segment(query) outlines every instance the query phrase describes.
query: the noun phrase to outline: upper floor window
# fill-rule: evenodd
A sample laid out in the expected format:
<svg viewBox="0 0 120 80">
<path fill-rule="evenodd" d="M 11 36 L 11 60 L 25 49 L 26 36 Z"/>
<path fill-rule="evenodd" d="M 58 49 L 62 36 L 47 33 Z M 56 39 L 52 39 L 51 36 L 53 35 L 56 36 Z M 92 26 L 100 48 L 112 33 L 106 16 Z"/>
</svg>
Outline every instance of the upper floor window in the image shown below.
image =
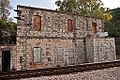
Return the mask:
<svg viewBox="0 0 120 80">
<path fill-rule="evenodd" d="M 97 33 L 97 23 L 93 22 L 92 23 L 92 31 L 93 33 Z"/>
<path fill-rule="evenodd" d="M 33 59 L 34 63 L 42 62 L 41 61 L 41 48 L 39 47 L 34 47 L 33 50 Z"/>
<path fill-rule="evenodd" d="M 41 16 L 35 15 L 34 17 L 34 21 L 33 25 L 34 23 L 34 28 L 36 31 L 40 31 L 41 29 Z"/>
<path fill-rule="evenodd" d="M 67 28 L 69 32 L 72 32 L 73 30 L 73 21 L 70 19 L 68 19 L 67 22 Z"/>
</svg>

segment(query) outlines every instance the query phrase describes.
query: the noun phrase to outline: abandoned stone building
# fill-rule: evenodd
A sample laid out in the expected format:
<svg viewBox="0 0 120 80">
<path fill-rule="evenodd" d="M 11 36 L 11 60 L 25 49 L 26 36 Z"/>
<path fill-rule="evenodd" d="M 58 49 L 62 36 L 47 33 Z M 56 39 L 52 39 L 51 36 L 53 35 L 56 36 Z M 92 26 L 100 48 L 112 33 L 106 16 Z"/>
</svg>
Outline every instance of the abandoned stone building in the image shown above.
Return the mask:
<svg viewBox="0 0 120 80">
<path fill-rule="evenodd" d="M 90 63 L 106 61 L 111 61 L 116 59 L 115 47 L 115 43 L 114 38 L 104 37 L 102 35 L 104 32 L 104 26 L 102 20 L 95 18 L 87 16 L 82 16 L 67 12 L 62 12 L 54 10 L 45 9 L 18 5 L 16 11 L 18 15 L 18 19 L 17 24 L 18 24 L 17 28 L 16 45 L 11 46 L 13 45 L 8 46 L 8 45 L 0 47 L 0 70 L 4 71 L 5 70 L 28 70 L 46 68 L 59 67 L 66 66 L 77 65 L 85 63 Z M 6 65 L 10 64 L 9 65 L 9 66 Z M 2 64 L 5 63 L 7 64 Z"/>
</svg>

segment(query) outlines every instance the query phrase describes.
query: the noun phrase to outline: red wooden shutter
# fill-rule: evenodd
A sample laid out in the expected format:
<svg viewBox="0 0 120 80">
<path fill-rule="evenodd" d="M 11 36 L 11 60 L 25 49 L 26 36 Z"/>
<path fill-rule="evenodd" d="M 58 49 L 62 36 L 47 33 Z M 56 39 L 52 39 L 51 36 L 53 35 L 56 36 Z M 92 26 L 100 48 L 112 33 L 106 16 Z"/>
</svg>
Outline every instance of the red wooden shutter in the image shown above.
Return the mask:
<svg viewBox="0 0 120 80">
<path fill-rule="evenodd" d="M 34 28 L 36 31 L 40 31 L 41 29 L 41 16 L 36 16 L 38 15 L 34 16 Z"/>
<path fill-rule="evenodd" d="M 68 19 L 67 22 L 67 27 L 69 32 L 72 32 L 73 30 L 73 21 L 70 19 Z"/>
<path fill-rule="evenodd" d="M 92 22 L 92 31 L 93 33 L 97 33 L 97 24 L 94 22 Z"/>
</svg>

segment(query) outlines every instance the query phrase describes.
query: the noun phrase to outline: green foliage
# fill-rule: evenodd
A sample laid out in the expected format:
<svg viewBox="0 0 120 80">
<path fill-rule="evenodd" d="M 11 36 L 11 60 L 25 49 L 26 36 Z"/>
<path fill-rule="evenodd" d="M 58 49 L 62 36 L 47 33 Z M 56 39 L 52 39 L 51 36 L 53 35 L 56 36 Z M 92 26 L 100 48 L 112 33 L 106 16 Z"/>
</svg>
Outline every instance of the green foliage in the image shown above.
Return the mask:
<svg viewBox="0 0 120 80">
<path fill-rule="evenodd" d="M 9 21 L 12 20 L 8 18 L 9 14 L 10 14 L 9 10 L 13 8 L 10 6 L 10 0 L 0 0 L 0 44 L 12 44 L 10 43 L 14 44 L 16 41 L 16 36 L 17 24 L 16 23 Z"/>
<path fill-rule="evenodd" d="M 109 9 L 105 9 L 103 6 L 102 8 L 103 4 L 101 1 L 102 0 L 62 0 L 64 1 L 59 0 L 54 3 L 59 7 L 60 12 L 61 11 L 65 11 L 78 14 L 81 15 L 90 16 L 99 18 L 105 20 L 103 21 L 107 21 L 111 19 L 112 17 L 111 13 Z"/>
<path fill-rule="evenodd" d="M 0 44 L 11 44 L 12 42 L 12 44 L 16 42 L 16 37 L 15 39 L 16 36 L 17 24 L 13 22 L 9 22 L 5 20 L 0 20 Z M 3 35 L 11 35 L 7 37 Z"/>
<path fill-rule="evenodd" d="M 111 20 L 116 21 L 120 21 L 120 8 L 117 8 L 112 10 L 113 19 Z"/>
<path fill-rule="evenodd" d="M 113 18 L 112 19 L 112 20 L 105 22 L 105 30 L 108 31 L 109 35 L 109 36 L 116 37 L 120 37 L 120 8 L 116 8 L 116 9 L 111 10 Z"/>
<path fill-rule="evenodd" d="M 0 20 L 0 29 L 12 30 L 16 30 L 17 28 L 17 24 L 13 22 L 11 22 L 4 20 Z"/>
<path fill-rule="evenodd" d="M 117 54 L 120 54 L 120 8 L 116 8 L 116 9 L 111 10 L 113 18 L 111 18 L 113 19 L 107 22 L 105 22 L 105 29 L 109 34 L 110 37 L 115 37 L 116 46 L 116 50 Z"/>
</svg>

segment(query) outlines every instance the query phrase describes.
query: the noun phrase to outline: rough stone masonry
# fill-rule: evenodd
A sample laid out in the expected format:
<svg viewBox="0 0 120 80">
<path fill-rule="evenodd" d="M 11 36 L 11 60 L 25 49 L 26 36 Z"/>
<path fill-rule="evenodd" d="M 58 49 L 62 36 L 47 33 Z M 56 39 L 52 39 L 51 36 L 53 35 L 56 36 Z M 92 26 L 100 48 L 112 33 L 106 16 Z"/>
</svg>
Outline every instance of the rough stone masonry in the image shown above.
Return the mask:
<svg viewBox="0 0 120 80">
<path fill-rule="evenodd" d="M 45 9 L 18 5 L 17 7 L 18 17 L 20 18 L 17 22 L 18 26 L 17 27 L 17 37 L 16 35 L 17 40 L 15 50 L 16 48 L 16 52 L 14 55 L 16 57 L 11 57 L 11 61 L 13 66 L 11 66 L 11 69 L 22 70 L 26 70 L 37 69 L 55 67 L 59 67 L 72 65 L 76 65 L 80 64 L 97 62 L 108 61 L 112 61 L 116 59 L 115 48 L 115 43 L 114 38 L 108 38 L 102 37 L 102 38 L 98 36 L 98 33 L 102 33 L 104 30 L 104 26 L 102 20 L 95 18 L 87 16 L 82 16 L 67 12 L 62 12 L 54 10 Z M 1 53 L 2 55 L 2 50 Z M 10 54 L 13 55 L 12 53 Z"/>
</svg>

